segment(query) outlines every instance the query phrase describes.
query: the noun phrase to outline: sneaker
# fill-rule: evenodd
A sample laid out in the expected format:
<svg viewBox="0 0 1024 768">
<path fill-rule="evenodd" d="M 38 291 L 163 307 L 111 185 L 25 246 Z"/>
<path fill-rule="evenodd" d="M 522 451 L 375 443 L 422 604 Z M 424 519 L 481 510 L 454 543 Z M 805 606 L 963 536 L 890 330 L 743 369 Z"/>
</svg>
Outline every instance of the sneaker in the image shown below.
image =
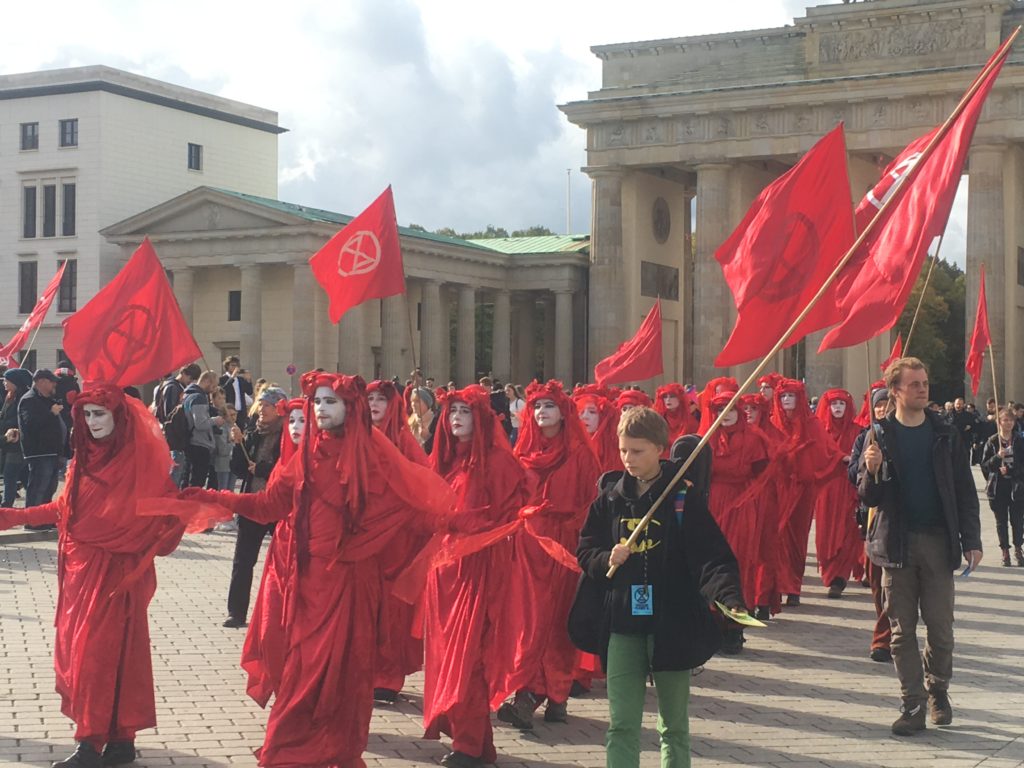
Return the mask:
<svg viewBox="0 0 1024 768">
<path fill-rule="evenodd" d="M 901 708 L 901 715 L 892 725 L 891 730 L 894 735 L 905 736 L 909 736 L 926 729 L 925 714 L 925 709 L 923 705 L 919 703 L 911 707 L 905 704 Z"/>
<path fill-rule="evenodd" d="M 103 764 L 101 756 L 88 742 L 78 742 L 77 747 L 74 753 L 63 760 L 52 763 L 52 768 L 103 768 Z"/>
<path fill-rule="evenodd" d="M 892 658 L 891 650 L 886 647 L 877 647 L 871 649 L 869 656 L 872 661 L 884 663 L 891 662 Z"/>
<path fill-rule="evenodd" d="M 223 621 L 222 626 L 228 628 L 243 628 L 247 626 L 247 623 L 244 618 L 240 618 L 230 615 Z"/>
<path fill-rule="evenodd" d="M 380 688 L 374 688 L 373 695 L 374 702 L 392 705 L 396 703 L 398 698 L 398 692 L 392 689 Z"/>
<path fill-rule="evenodd" d="M 942 690 L 934 689 L 929 691 L 928 704 L 929 714 L 931 722 L 935 725 L 943 726 L 951 724 L 953 716 L 948 691 Z"/>
<path fill-rule="evenodd" d="M 238 524 L 233 518 L 232 520 L 220 523 L 215 526 L 214 530 L 218 532 L 238 532 Z"/>
<path fill-rule="evenodd" d="M 565 702 L 557 703 L 549 700 L 545 708 L 544 717 L 544 721 L 550 723 L 567 723 L 567 705 Z"/>
<path fill-rule="evenodd" d="M 831 599 L 836 599 L 841 598 L 847 584 L 846 580 L 839 578 L 835 578 L 829 585 L 827 597 Z"/>
<path fill-rule="evenodd" d="M 522 730 L 533 730 L 532 716 L 537 706 L 537 701 L 529 691 L 518 691 L 514 698 L 503 703 L 498 709 L 497 716 L 500 721 L 510 724 Z"/>
<path fill-rule="evenodd" d="M 448 753 L 441 758 L 441 765 L 448 766 L 452 768 L 477 768 L 486 764 L 481 757 L 474 757 L 458 751 L 453 751 Z"/>
<path fill-rule="evenodd" d="M 106 745 L 102 754 L 102 761 L 104 766 L 114 766 L 130 764 L 136 760 L 137 755 L 133 741 L 112 741 Z"/>
</svg>

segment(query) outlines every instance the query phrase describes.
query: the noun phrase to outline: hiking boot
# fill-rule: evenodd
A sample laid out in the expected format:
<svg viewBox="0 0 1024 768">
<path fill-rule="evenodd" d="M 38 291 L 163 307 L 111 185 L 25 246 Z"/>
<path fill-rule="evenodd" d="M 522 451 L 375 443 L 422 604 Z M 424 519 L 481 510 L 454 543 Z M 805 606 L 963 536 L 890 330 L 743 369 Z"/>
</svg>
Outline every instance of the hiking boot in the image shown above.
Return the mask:
<svg viewBox="0 0 1024 768">
<path fill-rule="evenodd" d="M 130 764 L 136 760 L 137 755 L 133 741 L 111 741 L 105 747 L 102 756 L 102 761 L 104 766 L 114 766 Z"/>
<path fill-rule="evenodd" d="M 929 691 L 928 704 L 929 715 L 931 722 L 935 725 L 947 725 L 951 724 L 953 716 L 948 691 L 934 689 Z"/>
<path fill-rule="evenodd" d="M 920 702 L 912 707 L 906 704 L 901 706 L 901 715 L 892 725 L 891 730 L 894 735 L 903 736 L 909 736 L 926 729 L 925 714 L 925 707 Z"/>
<path fill-rule="evenodd" d="M 786 606 L 791 607 L 798 607 L 800 604 L 800 594 L 791 594 L 787 595 Z"/>
<path fill-rule="evenodd" d="M 567 705 L 565 702 L 557 703 L 549 700 L 545 708 L 544 717 L 544 721 L 550 723 L 567 723 Z"/>
<path fill-rule="evenodd" d="M 77 747 L 74 753 L 63 760 L 52 763 L 52 768 L 103 768 L 103 764 L 101 756 L 88 742 L 78 742 Z"/>
<path fill-rule="evenodd" d="M 888 647 L 877 647 L 871 649 L 869 656 L 872 661 L 884 663 L 893 661 L 891 651 Z"/>
<path fill-rule="evenodd" d="M 1002 554 L 1001 565 L 1004 567 L 1011 567 L 1011 562 L 1009 550 L 1008 548 L 1006 549 L 1002 549 Z"/>
<path fill-rule="evenodd" d="M 396 704 L 398 697 L 398 692 L 391 689 L 381 688 L 374 688 L 373 695 L 374 701 L 378 703 L 391 704 Z"/>
<path fill-rule="evenodd" d="M 477 768 L 486 764 L 481 757 L 474 757 L 458 751 L 452 751 L 443 756 L 441 760 L 441 765 L 448 766 L 451 768 Z"/>
<path fill-rule="evenodd" d="M 1020 567 L 1024 567 L 1024 549 L 1018 545 L 1015 549 L 1014 555 L 1016 562 L 1016 566 Z"/>
<path fill-rule="evenodd" d="M 532 717 L 538 702 L 530 692 L 525 690 L 516 692 L 514 699 L 504 702 L 498 709 L 497 716 L 500 721 L 510 724 L 522 730 L 533 730 L 533 724 Z"/>
<path fill-rule="evenodd" d="M 846 579 L 838 578 L 833 579 L 829 586 L 827 597 L 831 599 L 840 599 L 847 585 Z"/>
</svg>

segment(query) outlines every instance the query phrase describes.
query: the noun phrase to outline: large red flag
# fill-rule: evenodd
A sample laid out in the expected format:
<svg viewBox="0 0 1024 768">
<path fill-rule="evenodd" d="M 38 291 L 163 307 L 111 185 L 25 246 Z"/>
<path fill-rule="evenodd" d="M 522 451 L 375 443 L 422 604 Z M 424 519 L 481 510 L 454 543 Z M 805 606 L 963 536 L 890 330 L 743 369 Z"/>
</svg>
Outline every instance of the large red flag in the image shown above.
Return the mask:
<svg viewBox="0 0 1024 768">
<path fill-rule="evenodd" d="M 60 267 L 35 305 L 32 311 L 7 345 L 0 347 L 0 365 L 9 366 L 13 363 L 16 353 L 22 349 L 32 333 L 43 321 L 59 289 L 61 280 L 67 264 L 66 260 Z"/>
<path fill-rule="evenodd" d="M 103 288 L 80 310 L 64 321 L 64 348 L 86 382 L 107 382 L 122 386 L 138 384 L 153 380 L 200 358 L 201 353 L 181 312 L 163 268 L 148 237 L 111 282 Z"/>
<path fill-rule="evenodd" d="M 662 319 L 660 299 L 658 299 L 646 317 L 633 338 L 619 346 L 616 352 L 598 363 L 594 370 L 596 383 L 600 386 L 608 384 L 640 381 L 663 374 L 662 330 Z"/>
<path fill-rule="evenodd" d="M 337 324 L 346 311 L 370 299 L 387 297 L 405 292 L 404 272 L 392 192 L 390 185 L 373 203 L 335 235 L 310 259 L 310 265 L 315 277 L 330 298 L 329 313 L 331 321 Z"/>
<path fill-rule="evenodd" d="M 890 364 L 903 356 L 903 349 L 902 334 L 899 333 L 893 345 L 889 356 L 880 366 L 882 372 L 884 373 Z"/>
<path fill-rule="evenodd" d="M 843 124 L 822 138 L 796 165 L 762 191 L 732 235 L 720 246 L 715 255 L 736 301 L 737 321 L 729 340 L 715 360 L 716 367 L 734 365 L 763 357 L 796 319 L 854 241 L 853 226 Z M 831 303 L 821 300 L 786 342 L 788 347 L 810 333 L 833 324 L 840 319 Z"/>
<path fill-rule="evenodd" d="M 857 207 L 858 230 L 863 231 L 893 194 L 899 196 L 885 210 L 836 283 L 835 301 L 843 321 L 824 336 L 818 351 L 850 346 L 866 341 L 893 326 L 901 314 L 930 246 L 945 230 L 954 197 L 962 175 L 972 137 L 984 103 L 1005 61 L 1012 38 L 990 60 L 983 80 L 975 79 L 976 90 L 929 156 L 920 164 L 924 149 L 946 124 L 913 142 L 889 165 L 881 179 Z M 905 184 L 899 182 L 913 172 Z"/>
<path fill-rule="evenodd" d="M 981 269 L 979 292 L 975 325 L 972 335 L 970 348 L 966 360 L 966 371 L 970 375 L 972 394 L 976 396 L 978 392 L 983 365 L 984 353 L 991 343 L 990 329 L 988 320 L 984 264 Z"/>
</svg>

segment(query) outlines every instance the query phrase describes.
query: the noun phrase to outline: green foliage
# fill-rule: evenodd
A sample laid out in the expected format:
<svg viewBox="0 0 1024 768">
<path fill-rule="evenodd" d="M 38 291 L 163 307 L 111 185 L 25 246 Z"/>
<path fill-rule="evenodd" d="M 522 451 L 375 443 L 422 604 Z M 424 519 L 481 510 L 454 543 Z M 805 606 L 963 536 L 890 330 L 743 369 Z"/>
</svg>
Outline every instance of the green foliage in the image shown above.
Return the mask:
<svg viewBox="0 0 1024 768">
<path fill-rule="evenodd" d="M 434 234 L 464 239 L 492 239 L 514 237 L 546 236 L 556 234 L 549 229 L 541 225 L 536 225 L 520 230 L 515 230 L 510 233 L 505 228 L 488 225 L 483 231 L 459 233 L 451 227 L 443 227 L 434 231 Z M 410 225 L 411 229 L 426 231 L 423 227 L 416 225 Z"/>
</svg>

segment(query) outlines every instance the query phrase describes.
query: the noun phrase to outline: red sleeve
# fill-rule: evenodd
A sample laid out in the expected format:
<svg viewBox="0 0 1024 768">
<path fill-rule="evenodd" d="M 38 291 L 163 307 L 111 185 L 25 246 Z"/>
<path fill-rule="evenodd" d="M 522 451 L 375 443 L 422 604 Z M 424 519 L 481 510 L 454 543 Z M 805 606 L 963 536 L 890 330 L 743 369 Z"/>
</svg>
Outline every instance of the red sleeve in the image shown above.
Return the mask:
<svg viewBox="0 0 1024 768">
<path fill-rule="evenodd" d="M 265 489 L 255 494 L 224 494 L 233 498 L 230 504 L 233 511 L 241 516 L 258 523 L 265 524 L 287 518 L 292 510 L 293 480 L 293 470 L 300 465 L 300 461 L 290 462 L 286 470 L 273 475 Z"/>
<path fill-rule="evenodd" d="M 45 525 L 57 523 L 59 517 L 60 501 L 55 501 L 46 504 L 28 508 L 12 508 L 0 509 L 0 530 L 5 530 L 18 525 Z"/>
</svg>

